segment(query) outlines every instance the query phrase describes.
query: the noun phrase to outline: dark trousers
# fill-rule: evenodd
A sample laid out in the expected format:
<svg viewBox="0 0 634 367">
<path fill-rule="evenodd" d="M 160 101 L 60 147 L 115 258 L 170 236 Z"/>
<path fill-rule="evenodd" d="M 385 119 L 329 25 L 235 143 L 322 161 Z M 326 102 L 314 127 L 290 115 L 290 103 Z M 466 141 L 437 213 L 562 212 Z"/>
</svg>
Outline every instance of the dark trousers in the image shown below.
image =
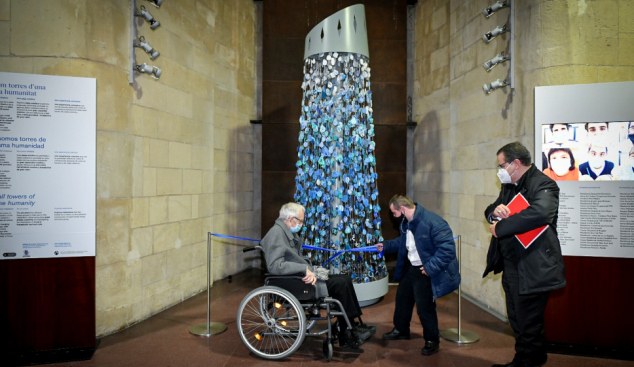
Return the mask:
<svg viewBox="0 0 634 367">
<path fill-rule="evenodd" d="M 546 360 L 547 356 L 545 346 L 545 340 L 544 313 L 550 292 L 545 292 L 523 295 L 519 295 L 519 277 L 517 263 L 504 258 L 504 268 L 502 280 L 502 284 L 506 295 L 506 300 L 507 312 L 510 324 L 513 330 L 516 342 L 515 346 L 516 354 L 514 360 L 527 360 L 534 364 L 538 364 Z"/>
<path fill-rule="evenodd" d="M 417 313 L 423 327 L 423 336 L 426 341 L 430 341 L 439 342 L 438 320 L 436 310 L 436 304 L 433 298 L 431 278 L 421 273 L 420 266 L 413 266 L 406 260 L 406 269 L 403 270 L 405 274 L 398 285 L 395 302 L 395 310 L 393 320 L 395 328 L 400 332 L 406 334 L 410 334 L 410 323 L 412 318 L 414 305 L 416 305 Z"/>
<path fill-rule="evenodd" d="M 329 296 L 341 302 L 345 312 L 352 326 L 354 326 L 354 322 L 353 319 L 359 317 L 362 313 L 351 278 L 347 275 L 339 274 L 334 275 L 329 275 L 329 278 L 326 282 L 326 284 Z M 345 326 L 346 324 L 344 317 L 338 317 L 339 324 Z"/>
</svg>

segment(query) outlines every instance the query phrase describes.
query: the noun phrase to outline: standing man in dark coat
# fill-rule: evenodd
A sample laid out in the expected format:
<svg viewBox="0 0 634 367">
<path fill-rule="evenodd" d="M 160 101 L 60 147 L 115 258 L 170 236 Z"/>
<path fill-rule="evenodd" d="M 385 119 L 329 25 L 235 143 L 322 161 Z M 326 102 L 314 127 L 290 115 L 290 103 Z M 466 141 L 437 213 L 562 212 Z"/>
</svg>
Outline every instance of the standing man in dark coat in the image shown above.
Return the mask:
<svg viewBox="0 0 634 367">
<path fill-rule="evenodd" d="M 397 291 L 393 318 L 394 326 L 393 330 L 383 335 L 383 339 L 388 340 L 410 339 L 410 324 L 415 304 L 423 328 L 425 345 L 421 352 L 427 356 L 434 354 L 439 351 L 439 332 L 436 308 L 436 299 L 456 290 L 461 283 L 452 230 L 444 219 L 402 195 L 395 195 L 390 201 L 389 206 L 394 216 L 402 218 L 401 237 L 375 245 L 378 249 L 390 253 L 399 252 L 394 279 L 400 281 Z"/>
<path fill-rule="evenodd" d="M 557 232 L 559 189 L 556 183 L 532 165 L 530 152 L 520 142 L 514 142 L 503 146 L 497 153 L 498 175 L 503 185 L 496 201 L 487 207 L 484 214 L 490 224 L 490 230 L 493 235 L 487 257 L 487 265 L 483 277 L 492 271 L 496 274 L 503 271 L 502 283 L 506 296 L 507 314 L 516 339 L 515 349 L 516 353 L 512 362 L 505 364 L 495 364 L 494 367 L 532 367 L 543 366 L 547 361 L 544 332 L 544 311 L 551 291 L 562 288 L 566 285 L 564 264 Z M 519 241 L 515 236 L 543 226 L 548 225 L 547 229 L 526 248 Z M 520 192 L 531 206 L 511 216 L 507 205 Z"/>
</svg>

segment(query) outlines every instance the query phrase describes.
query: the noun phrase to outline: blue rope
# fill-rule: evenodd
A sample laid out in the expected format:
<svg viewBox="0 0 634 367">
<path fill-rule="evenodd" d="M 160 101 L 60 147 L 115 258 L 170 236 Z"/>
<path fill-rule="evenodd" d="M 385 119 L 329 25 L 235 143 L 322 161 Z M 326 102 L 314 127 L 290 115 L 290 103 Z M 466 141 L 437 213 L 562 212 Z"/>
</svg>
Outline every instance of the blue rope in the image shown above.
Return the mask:
<svg viewBox="0 0 634 367">
<path fill-rule="evenodd" d="M 313 246 L 303 245 L 302 248 L 307 249 L 314 250 L 318 250 L 330 252 L 335 252 L 337 253 L 322 263 L 322 267 L 345 252 L 379 252 L 379 251 L 376 247 L 372 246 L 358 248 L 354 248 L 342 250 L 337 250 L 318 247 Z M 383 251 L 380 251 L 379 256 L 381 259 L 383 255 Z"/>
<path fill-rule="evenodd" d="M 335 252 L 335 254 L 323 263 L 322 262 L 322 267 L 345 252 L 379 252 L 378 256 L 381 258 L 383 257 L 383 251 L 379 251 L 376 247 L 373 246 L 340 250 L 331 249 L 312 246 L 307 245 L 303 245 L 302 248 L 312 250 L 317 250 L 331 252 Z M 258 242 L 261 240 L 240 237 L 230 236 L 219 234 L 214 233 L 210 233 L 210 235 L 223 238 L 228 238 Z M 457 236 L 452 239 L 457 240 L 459 236 Z"/>
<path fill-rule="evenodd" d="M 376 247 L 372 246 L 357 248 L 353 248 L 344 250 L 340 250 L 324 248 L 306 245 L 303 245 L 302 248 L 312 250 L 319 250 L 331 252 L 379 252 L 379 251 Z"/>
<path fill-rule="evenodd" d="M 323 262 L 321 266 L 323 267 L 328 263 L 337 257 L 344 253 L 344 251 L 340 251 L 328 259 L 324 262 Z"/>
<path fill-rule="evenodd" d="M 302 248 L 312 250 L 318 250 L 330 252 L 336 252 L 336 254 L 325 261 L 322 265 L 323 266 L 345 252 L 380 252 L 377 248 L 373 246 L 369 247 L 355 248 L 343 250 L 337 250 L 318 247 L 313 246 L 303 245 Z M 261 240 L 240 237 L 230 236 L 219 234 L 214 233 L 210 233 L 210 235 L 223 238 L 228 238 L 235 239 L 253 241 L 258 242 Z M 383 250 L 379 254 L 379 258 L 383 257 Z"/>
<path fill-rule="evenodd" d="M 261 240 L 239 237 L 229 236 L 220 234 L 210 233 L 210 235 L 223 238 L 227 238 L 245 240 L 258 242 Z"/>
<path fill-rule="evenodd" d="M 209 233 L 213 236 L 225 238 L 229 238 L 236 239 L 246 240 L 258 242 L 262 240 L 239 237 L 230 236 L 219 234 L 213 233 Z M 316 247 L 312 248 L 312 246 L 303 246 L 304 248 L 308 248 L 321 250 L 330 251 L 336 251 L 338 250 L 327 249 Z M 457 236 L 452 239 L 456 240 L 460 237 L 458 236 Z"/>
</svg>

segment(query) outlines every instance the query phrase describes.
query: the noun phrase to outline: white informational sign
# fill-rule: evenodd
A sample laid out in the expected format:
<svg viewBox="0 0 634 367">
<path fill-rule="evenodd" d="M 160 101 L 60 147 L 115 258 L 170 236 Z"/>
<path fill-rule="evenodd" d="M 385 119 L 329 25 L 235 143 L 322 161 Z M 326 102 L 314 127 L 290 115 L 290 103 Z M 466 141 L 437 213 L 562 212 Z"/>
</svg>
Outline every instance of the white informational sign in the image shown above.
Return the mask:
<svg viewBox="0 0 634 367">
<path fill-rule="evenodd" d="M 535 88 L 535 163 L 538 168 L 556 181 L 560 188 L 559 215 L 557 229 L 563 255 L 574 256 L 617 257 L 634 258 L 634 82 L 539 87 Z"/>
<path fill-rule="evenodd" d="M 96 132 L 96 79 L 9 73 L 0 73 L 0 260 L 12 259 L 90 256 L 95 256 Z"/>
</svg>

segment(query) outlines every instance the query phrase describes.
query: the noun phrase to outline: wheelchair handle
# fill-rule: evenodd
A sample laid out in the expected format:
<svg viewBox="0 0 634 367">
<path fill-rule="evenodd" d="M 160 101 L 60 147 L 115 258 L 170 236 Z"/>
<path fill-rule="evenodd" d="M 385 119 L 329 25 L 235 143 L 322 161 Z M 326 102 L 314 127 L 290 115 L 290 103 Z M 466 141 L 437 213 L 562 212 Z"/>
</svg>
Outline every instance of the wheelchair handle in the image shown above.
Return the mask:
<svg viewBox="0 0 634 367">
<path fill-rule="evenodd" d="M 262 250 L 262 247 L 260 246 L 255 246 L 251 247 L 245 248 L 242 250 L 243 252 L 244 253 L 257 250 Z"/>
</svg>

